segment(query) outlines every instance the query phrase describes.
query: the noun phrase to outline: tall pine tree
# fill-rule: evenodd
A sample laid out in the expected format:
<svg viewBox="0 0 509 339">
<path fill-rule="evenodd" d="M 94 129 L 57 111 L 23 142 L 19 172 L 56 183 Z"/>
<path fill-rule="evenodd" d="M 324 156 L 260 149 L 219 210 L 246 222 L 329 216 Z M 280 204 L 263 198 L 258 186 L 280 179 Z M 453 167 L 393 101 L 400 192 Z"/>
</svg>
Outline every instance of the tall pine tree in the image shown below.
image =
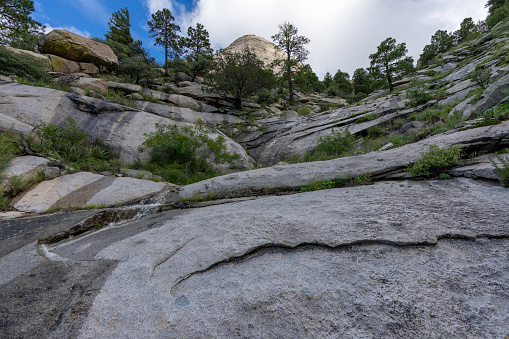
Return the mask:
<svg viewBox="0 0 509 339">
<path fill-rule="evenodd" d="M 30 15 L 34 10 L 34 5 L 32 0 L 0 0 L 0 44 L 8 45 L 17 48 L 34 51 L 39 37 L 43 34 L 44 28 L 41 24 L 30 17 Z"/>
<path fill-rule="evenodd" d="M 152 38 L 155 38 L 155 44 L 164 47 L 165 61 L 165 68 L 167 74 L 168 72 L 168 57 L 172 58 L 178 56 L 181 51 L 181 38 L 176 34 L 180 31 L 180 27 L 174 23 L 173 23 L 175 19 L 172 14 L 168 9 L 164 8 L 163 10 L 158 10 L 156 13 L 152 14 L 152 20 L 147 23 L 149 27 L 149 32 Z"/>
</svg>

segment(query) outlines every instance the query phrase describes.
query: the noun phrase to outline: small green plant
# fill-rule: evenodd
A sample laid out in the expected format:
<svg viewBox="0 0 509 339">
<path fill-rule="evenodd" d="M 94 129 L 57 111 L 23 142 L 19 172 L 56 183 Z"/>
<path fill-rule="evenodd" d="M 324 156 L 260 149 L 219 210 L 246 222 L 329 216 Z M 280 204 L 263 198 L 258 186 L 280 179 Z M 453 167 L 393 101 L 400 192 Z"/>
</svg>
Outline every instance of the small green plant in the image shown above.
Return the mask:
<svg viewBox="0 0 509 339">
<path fill-rule="evenodd" d="M 461 152 L 459 148 L 455 146 L 453 146 L 442 148 L 436 145 L 430 145 L 426 152 L 421 155 L 414 163 L 406 168 L 405 171 L 415 176 L 429 176 L 434 173 L 461 164 Z"/>
<path fill-rule="evenodd" d="M 368 174 L 363 174 L 353 178 L 340 178 L 328 179 L 319 181 L 314 179 L 310 181 L 308 185 L 304 186 L 300 189 L 299 193 L 336 188 L 345 187 L 349 187 L 363 185 L 371 185 L 372 181 Z"/>
<path fill-rule="evenodd" d="M 124 93 L 123 92 L 112 89 L 108 89 L 108 90 L 105 96 L 106 100 L 115 103 L 129 107 L 134 108 L 135 108 L 135 102 L 132 100 L 127 99 Z"/>
<path fill-rule="evenodd" d="M 413 79 L 409 87 L 406 91 L 405 97 L 409 100 L 408 106 L 413 107 L 421 105 L 427 102 L 432 99 L 432 94 L 428 90 L 426 82 Z"/>
<path fill-rule="evenodd" d="M 317 146 L 315 150 L 314 155 L 318 157 L 324 156 L 331 157 L 337 157 L 337 158 L 351 155 L 351 151 L 352 145 L 355 140 L 355 136 L 351 134 L 348 130 L 341 132 L 337 131 L 330 134 L 326 136 L 320 138 Z"/>
<path fill-rule="evenodd" d="M 17 54 L 0 45 L 0 75 L 10 76 L 11 75 L 15 75 L 21 78 L 25 78 L 31 81 L 53 82 L 51 78 L 46 71 L 49 65 L 45 65 L 43 62 L 28 55 Z"/>
<path fill-rule="evenodd" d="M 355 123 L 361 123 L 370 121 L 375 120 L 378 116 L 375 114 L 371 115 L 367 115 L 360 118 L 355 121 Z"/>
<path fill-rule="evenodd" d="M 441 178 L 439 179 L 446 180 L 447 180 L 451 178 L 451 176 L 450 175 L 445 173 L 441 173 L 439 177 Z"/>
<path fill-rule="evenodd" d="M 494 155 L 502 165 L 497 164 L 491 157 L 490 160 L 495 167 L 496 171 L 499 175 L 499 180 L 505 187 L 509 187 L 509 157 L 507 156 L 505 157 L 498 153 Z"/>
<path fill-rule="evenodd" d="M 476 117 L 477 118 L 482 118 L 482 120 L 474 125 L 473 128 L 477 128 L 478 127 L 496 125 L 505 120 L 509 120 L 509 102 L 504 102 L 496 107 L 486 111 Z"/>
<path fill-rule="evenodd" d="M 299 108 L 298 113 L 301 116 L 305 115 L 309 115 L 314 112 L 313 111 L 310 106 L 303 106 Z"/>
<path fill-rule="evenodd" d="M 470 78 L 478 84 L 482 89 L 486 89 L 488 86 L 490 82 L 491 73 L 490 68 L 483 67 L 477 66 L 474 71 L 470 74 Z"/>
</svg>

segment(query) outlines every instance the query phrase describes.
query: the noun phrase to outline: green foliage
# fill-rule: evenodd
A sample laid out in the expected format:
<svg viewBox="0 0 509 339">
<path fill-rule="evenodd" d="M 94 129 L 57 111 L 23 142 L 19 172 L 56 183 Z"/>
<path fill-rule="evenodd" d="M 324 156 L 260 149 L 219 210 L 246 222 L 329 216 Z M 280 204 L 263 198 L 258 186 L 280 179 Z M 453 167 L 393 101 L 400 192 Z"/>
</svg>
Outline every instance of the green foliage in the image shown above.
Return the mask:
<svg viewBox="0 0 509 339">
<path fill-rule="evenodd" d="M 47 66 L 43 62 L 28 55 L 21 55 L 13 52 L 2 46 L 0 46 L 0 75 L 14 75 L 34 81 L 52 82 L 51 77 L 46 73 Z"/>
<path fill-rule="evenodd" d="M 0 133 L 0 174 L 5 170 L 8 166 L 11 160 L 17 155 L 21 154 L 22 150 L 20 146 L 19 137 L 18 135 L 11 131 L 9 131 Z M 0 175 L 0 183 L 2 178 Z"/>
<path fill-rule="evenodd" d="M 353 89 L 353 88 L 352 84 L 350 80 L 350 76 L 347 72 L 343 72 L 339 69 L 334 76 L 333 81 L 337 87 L 340 93 L 346 95 L 352 93 Z"/>
<path fill-rule="evenodd" d="M 509 120 L 509 102 L 505 102 L 495 107 L 486 111 L 476 117 L 477 118 L 483 118 L 483 120 L 477 123 L 473 128 L 485 126 L 496 125 L 505 120 Z"/>
<path fill-rule="evenodd" d="M 202 24 L 197 23 L 195 28 L 189 26 L 187 33 L 188 37 L 182 39 L 181 43 L 187 55 L 186 58 L 189 65 L 190 73 L 195 77 L 201 75 L 205 75 L 211 68 L 213 59 L 212 57 L 213 51 L 209 39 L 209 34 Z"/>
<path fill-rule="evenodd" d="M 509 17 L 509 0 L 489 0 L 485 7 L 488 7 L 489 14 L 486 20 L 488 27 L 494 27 L 498 23 Z"/>
<path fill-rule="evenodd" d="M 148 21 L 147 24 L 149 28 L 149 33 L 151 37 L 156 39 L 154 45 L 162 46 L 164 50 L 166 73 L 168 70 L 168 58 L 169 56 L 173 57 L 180 54 L 181 50 L 181 39 L 176 33 L 180 31 L 180 27 L 174 23 L 173 23 L 175 19 L 170 11 L 166 7 L 162 10 L 158 10 L 156 13 L 152 14 L 152 20 Z"/>
<path fill-rule="evenodd" d="M 222 52 L 215 62 L 213 68 L 215 71 L 209 74 L 205 79 L 205 84 L 211 88 L 211 90 L 219 94 L 226 100 L 233 101 L 236 108 L 240 110 L 242 100 L 250 96 L 260 89 L 269 89 L 273 87 L 275 83 L 275 79 L 271 70 L 265 68 L 263 62 L 259 60 L 254 52 L 247 48 L 241 53 Z"/>
<path fill-rule="evenodd" d="M 93 140 L 89 140 L 87 134 L 83 132 L 72 118 L 69 118 L 62 127 L 45 124 L 38 129 L 37 133 L 41 141 L 40 145 L 35 147 L 40 148 L 40 152 L 44 155 L 65 161 L 72 167 L 77 170 L 91 170 L 100 171 L 111 170 L 115 171 L 119 163 L 114 161 L 114 154 L 101 143 L 99 139 Z"/>
<path fill-rule="evenodd" d="M 303 106 L 299 108 L 298 113 L 301 116 L 305 115 L 309 115 L 314 112 L 313 111 L 309 106 Z"/>
<path fill-rule="evenodd" d="M 427 66 L 435 57 L 441 53 L 444 53 L 454 46 L 454 36 L 446 31 L 444 30 L 439 30 L 432 36 L 430 45 L 426 45 L 420 57 L 418 62 L 421 67 Z"/>
<path fill-rule="evenodd" d="M 414 163 L 406 168 L 405 171 L 415 176 L 429 176 L 433 173 L 461 164 L 461 150 L 455 146 L 453 146 L 442 148 L 436 145 L 430 145 L 426 152 L 421 155 Z"/>
<path fill-rule="evenodd" d="M 2 185 L 2 187 L 0 190 L 0 211 L 5 211 L 9 209 L 9 204 L 12 199 L 22 192 L 26 190 L 40 182 L 44 179 L 44 172 L 40 172 L 36 174 L 28 177 L 14 176 L 9 177 Z"/>
<path fill-rule="evenodd" d="M 310 65 L 308 63 L 301 68 L 297 71 L 295 77 L 295 83 L 297 87 L 301 92 L 305 93 L 309 93 L 315 91 L 320 91 L 322 86 L 317 75 L 313 71 Z"/>
<path fill-rule="evenodd" d="M 378 117 L 376 114 L 371 114 L 373 115 L 366 115 L 356 120 L 355 123 L 361 123 L 374 120 Z"/>
<path fill-rule="evenodd" d="M 374 81 L 368 72 L 364 68 L 360 68 L 355 70 L 352 80 L 353 88 L 355 94 L 360 94 L 365 97 L 376 89 L 376 85 Z"/>
<path fill-rule="evenodd" d="M 490 158 L 490 160 L 495 167 L 496 171 L 499 175 L 499 180 L 504 186 L 509 187 L 509 157 L 505 156 L 505 157 L 500 154 L 495 154 L 496 159 L 497 158 L 501 165 L 498 164 L 494 159 Z"/>
<path fill-rule="evenodd" d="M 279 32 L 271 37 L 275 45 L 286 53 L 286 57 L 283 59 L 279 59 L 275 61 L 275 65 L 280 65 L 282 68 L 283 76 L 288 80 L 289 97 L 291 103 L 293 100 L 293 81 L 296 73 L 300 67 L 300 64 L 304 62 L 307 59 L 309 52 L 304 46 L 309 44 L 310 40 L 303 36 L 298 36 L 298 29 L 289 22 L 285 22 L 279 25 Z"/>
<path fill-rule="evenodd" d="M 408 105 L 410 107 L 415 107 L 424 104 L 432 99 L 432 95 L 428 90 L 428 86 L 427 88 L 426 82 L 413 79 L 409 87 L 406 91 L 405 97 L 409 100 Z"/>
<path fill-rule="evenodd" d="M 491 72 L 489 68 L 486 68 L 477 66 L 474 71 L 470 74 L 470 78 L 478 84 L 482 89 L 486 89 L 489 85 L 490 81 Z"/>
<path fill-rule="evenodd" d="M 255 100 L 258 104 L 262 104 L 269 105 L 276 103 L 279 97 L 270 90 L 266 89 L 262 89 L 257 92 L 256 93 L 256 100 Z"/>
<path fill-rule="evenodd" d="M 469 18 L 465 18 L 461 24 L 460 25 L 460 29 L 454 33 L 455 39 L 456 37 L 457 44 L 460 44 L 470 39 L 473 35 L 477 33 L 477 27 L 472 18 L 471 17 Z"/>
<path fill-rule="evenodd" d="M 338 178 L 322 180 L 321 181 L 315 180 L 311 180 L 309 184 L 305 186 L 301 187 L 299 193 L 309 192 L 313 191 L 329 189 L 345 187 L 352 187 L 362 185 L 372 185 L 371 177 L 367 174 L 362 174 L 358 176 L 353 178 Z"/>
<path fill-rule="evenodd" d="M 129 107 L 134 108 L 135 108 L 135 104 L 134 101 L 127 99 L 124 93 L 124 92 L 109 88 L 105 96 L 106 100 L 115 103 Z"/>
<path fill-rule="evenodd" d="M 146 139 L 142 144 L 138 151 L 142 152 L 148 149 L 150 150 L 151 159 L 150 163 L 146 165 L 139 164 L 136 166 L 147 169 L 171 182 L 185 184 L 208 177 L 214 176 L 216 174 L 207 159 L 212 159 L 215 164 L 232 164 L 239 159 L 239 155 L 229 153 L 226 149 L 224 137 L 219 136 L 213 140 L 208 134 L 209 130 L 203 125 L 199 125 L 195 128 L 156 124 L 156 131 L 151 133 L 145 134 Z"/>
<path fill-rule="evenodd" d="M 372 72 L 376 74 L 377 73 L 383 74 L 391 92 L 393 91 L 393 82 L 400 77 L 413 71 L 414 69 L 412 57 L 407 57 L 406 54 L 408 51 L 405 42 L 397 45 L 395 39 L 391 38 L 387 38 L 377 47 L 377 52 L 370 55 Z"/>
<path fill-rule="evenodd" d="M 352 154 L 352 145 L 355 140 L 355 136 L 351 134 L 347 129 L 343 132 L 333 132 L 326 136 L 320 138 L 317 146 L 313 155 L 317 159 L 334 158 L 338 158 L 348 156 Z"/>
<path fill-rule="evenodd" d="M 22 49 L 34 51 L 37 45 L 37 41 L 44 31 L 44 27 L 38 22 L 31 18 L 31 14 L 34 10 L 34 4 L 32 0 L 0 0 L 0 44 L 8 45 L 12 47 Z"/>
<path fill-rule="evenodd" d="M 127 7 L 125 7 L 118 11 L 113 13 L 108 23 L 109 30 L 105 35 L 106 40 L 111 40 L 119 43 L 124 45 L 128 45 L 133 44 L 134 40 L 131 35 L 130 28 L 131 27 L 130 20 L 130 16 Z"/>
</svg>

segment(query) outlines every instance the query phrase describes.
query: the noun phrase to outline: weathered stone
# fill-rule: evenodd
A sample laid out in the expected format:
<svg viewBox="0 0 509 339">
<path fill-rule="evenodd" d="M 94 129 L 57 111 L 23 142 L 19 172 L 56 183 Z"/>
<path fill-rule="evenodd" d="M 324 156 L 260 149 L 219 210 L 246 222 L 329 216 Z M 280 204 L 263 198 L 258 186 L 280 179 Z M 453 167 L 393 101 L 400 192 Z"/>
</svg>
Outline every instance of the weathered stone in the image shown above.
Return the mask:
<svg viewBox="0 0 509 339">
<path fill-rule="evenodd" d="M 58 56 L 48 54 L 47 56 L 49 59 L 51 63 L 51 68 L 53 72 L 57 72 L 67 74 L 72 73 L 76 73 L 80 72 L 80 65 L 76 62 L 62 58 Z"/>
<path fill-rule="evenodd" d="M 46 65 L 48 71 L 51 70 L 51 63 L 48 57 L 44 55 L 30 51 L 19 49 L 14 48 L 9 46 L 1 46 L 16 54 L 25 55 L 27 55 L 43 63 L 43 65 Z"/>
<path fill-rule="evenodd" d="M 189 82 L 193 81 L 193 77 L 183 72 L 178 72 L 176 75 L 177 79 L 181 81 L 189 81 Z"/>
<path fill-rule="evenodd" d="M 39 213 L 44 212 L 54 207 L 60 207 L 64 208 L 76 206 L 74 205 L 69 205 L 59 204 L 59 202 L 71 193 L 100 179 L 102 176 L 95 174 L 83 172 L 70 175 L 66 175 L 50 181 L 44 181 L 28 192 L 22 195 L 18 202 L 14 203 L 14 208 L 19 211 L 26 212 L 34 212 Z"/>
<path fill-rule="evenodd" d="M 142 92 L 142 87 L 138 85 L 134 84 L 124 83 L 120 83 L 109 81 L 107 82 L 108 88 L 110 88 L 116 90 L 118 90 L 125 93 L 125 94 L 140 93 Z"/>
<path fill-rule="evenodd" d="M 456 84 L 452 87 L 447 89 L 446 92 L 448 95 L 453 94 L 462 91 L 466 89 L 470 89 L 473 87 L 477 87 L 476 83 L 469 79 L 467 79 Z"/>
<path fill-rule="evenodd" d="M 13 79 L 7 76 L 1 75 L 0 76 L 0 81 L 11 82 L 13 82 Z"/>
<path fill-rule="evenodd" d="M 124 161 L 130 163 L 138 160 L 147 161 L 150 157 L 148 151 L 140 153 L 137 148 L 146 140 L 144 135 L 156 131 L 155 124 L 187 126 L 193 127 L 193 125 L 158 116 L 150 113 L 139 111 L 129 107 L 74 94 L 41 87 L 35 87 L 3 82 L 0 86 L 0 129 L 4 126 L 8 129 L 13 126 L 15 131 L 21 131 L 30 133 L 34 126 L 39 125 L 41 122 L 63 126 L 70 116 L 74 119 L 79 127 L 91 137 L 98 137 Z M 238 144 L 225 135 L 217 131 L 210 131 L 209 136 L 214 139 L 220 136 L 224 137 L 227 150 L 234 153 L 239 154 L 240 158 L 236 164 L 239 168 L 248 168 L 249 164 L 249 158 L 244 149 Z"/>
<path fill-rule="evenodd" d="M 508 215 L 504 213 L 509 190 L 464 179 L 441 181 L 415 182 L 384 182 L 371 186 L 327 190 L 281 197 L 273 197 L 191 210 L 176 217 L 172 213 L 149 221 L 159 226 L 116 242 L 113 233 L 99 233 L 53 248 L 51 253 L 72 261 L 111 260 L 118 263 L 94 300 L 78 336 L 82 338 L 111 337 L 284 337 L 291 333 L 313 337 L 374 337 L 381 338 L 451 336 L 503 337 L 509 329 L 506 319 L 509 308 L 506 268 Z M 472 318 L 477 319 L 476 326 L 472 326 Z"/>
<path fill-rule="evenodd" d="M 79 64 L 80 68 L 80 72 L 90 75 L 95 75 L 99 73 L 99 71 L 98 67 L 91 63 L 86 63 L 80 62 Z"/>
<path fill-rule="evenodd" d="M 108 85 L 107 81 L 102 79 L 96 78 L 80 78 L 80 79 L 76 81 L 76 86 L 84 90 L 89 90 L 94 91 L 100 94 L 104 94 L 107 93 L 108 89 Z"/>
<path fill-rule="evenodd" d="M 202 121 L 206 120 L 202 113 L 200 113 L 188 108 L 178 107 L 165 105 L 142 101 L 137 101 L 134 106 L 139 110 L 154 114 L 171 119 L 177 121 L 192 123 L 197 123 L 201 120 Z"/>
<path fill-rule="evenodd" d="M 207 123 L 208 124 L 212 126 L 215 126 L 223 124 L 240 124 L 245 122 L 244 120 L 240 118 L 233 115 L 228 114 L 210 113 L 203 112 L 201 114 Z"/>
<path fill-rule="evenodd" d="M 142 100 L 145 98 L 139 93 L 134 93 L 126 95 L 126 98 L 134 100 Z"/>
<path fill-rule="evenodd" d="M 465 110 L 463 114 L 470 119 L 476 115 L 485 111 L 491 108 L 497 104 L 502 100 L 508 96 L 506 92 L 509 88 L 509 73 L 498 80 L 498 81 L 490 85 L 484 92 L 481 97 L 479 101 L 471 107 Z"/>
<path fill-rule="evenodd" d="M 357 156 L 318 162 L 291 164 L 283 168 L 276 166 L 270 167 L 218 177 L 182 187 L 179 192 L 167 198 L 171 201 L 191 197 L 197 194 L 212 194 L 219 197 L 238 196 L 240 192 L 250 192 L 254 193 L 265 192 L 278 192 L 286 190 L 297 190 L 306 185 L 312 180 L 318 181 L 339 178 L 355 177 L 362 174 L 368 174 L 376 178 L 391 178 L 396 174 L 401 174 L 406 167 L 411 164 L 432 145 L 446 147 L 454 145 L 466 152 L 478 152 L 483 153 L 493 151 L 509 144 L 504 138 L 509 136 L 509 121 L 505 121 L 498 125 L 451 132 L 430 137 L 415 143 L 381 152 L 373 152 Z"/>
<path fill-rule="evenodd" d="M 109 69 L 114 69 L 118 67 L 118 58 L 109 46 L 80 36 L 62 29 L 56 29 L 41 37 L 38 43 L 41 53 L 51 54 L 59 56 L 66 59 L 81 62 L 92 63 L 98 66 L 103 66 Z"/>
<path fill-rule="evenodd" d="M 282 113 L 286 119 L 290 119 L 295 118 L 299 116 L 298 112 L 294 111 L 286 111 L 282 112 Z"/>
<path fill-rule="evenodd" d="M 44 168 L 43 172 L 44 174 L 44 178 L 45 180 L 49 180 L 57 178 L 60 174 L 60 168 L 58 167 L 46 167 L 48 168 Z"/>
<path fill-rule="evenodd" d="M 12 160 L 7 168 L 4 173 L 8 177 L 17 176 L 24 177 L 28 177 L 36 174 L 45 170 L 48 166 L 49 160 L 41 157 L 31 156 L 24 156 L 22 157 L 18 157 Z"/>
<path fill-rule="evenodd" d="M 80 95 L 86 95 L 86 91 L 83 89 L 76 87 L 70 87 L 69 89 L 69 93 L 72 93 Z"/>
<path fill-rule="evenodd" d="M 89 96 L 92 98 L 102 100 L 103 100 L 103 101 L 107 99 L 103 96 L 104 95 L 99 94 L 96 92 L 92 90 L 89 90 Z"/>
</svg>

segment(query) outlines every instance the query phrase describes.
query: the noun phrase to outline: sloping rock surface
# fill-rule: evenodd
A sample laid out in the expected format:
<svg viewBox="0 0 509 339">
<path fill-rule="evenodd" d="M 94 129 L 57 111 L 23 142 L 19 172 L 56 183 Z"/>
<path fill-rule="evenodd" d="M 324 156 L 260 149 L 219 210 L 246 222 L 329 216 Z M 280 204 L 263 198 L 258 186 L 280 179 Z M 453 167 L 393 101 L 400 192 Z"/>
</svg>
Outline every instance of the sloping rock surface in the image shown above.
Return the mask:
<svg viewBox="0 0 509 339">
<path fill-rule="evenodd" d="M 38 48 L 41 53 L 52 54 L 72 61 L 81 62 L 92 63 L 98 66 L 103 66 L 109 69 L 115 69 L 119 65 L 117 57 L 109 46 L 86 38 L 62 29 L 56 29 L 41 37 L 38 43 Z"/>
<path fill-rule="evenodd" d="M 29 191 L 22 195 L 14 205 L 15 210 L 26 212 L 41 213 L 56 208 L 80 208 L 88 206 L 114 206 L 134 202 L 153 195 L 171 187 L 175 187 L 174 185 L 132 178 L 126 178 L 106 177 L 101 175 L 84 172 L 78 172 L 78 173 L 67 175 L 48 181 L 44 181 Z"/>
<path fill-rule="evenodd" d="M 504 337 L 509 332 L 509 279 L 506 273 L 509 241 L 509 217 L 505 211 L 509 190 L 467 179 L 444 181 L 412 182 L 381 182 L 375 185 L 322 191 L 279 197 L 272 197 L 187 211 L 179 215 L 165 214 L 137 223 L 141 229 L 149 221 L 153 228 L 116 242 L 115 229 L 52 247 L 51 254 L 75 262 L 118 262 L 98 292 L 78 334 L 78 338 L 117 337 L 296 337 L 383 337 L 388 338 L 445 336 L 452 337 Z"/>
<path fill-rule="evenodd" d="M 65 124 L 68 118 L 74 119 L 81 128 L 91 137 L 98 137 L 110 148 L 117 152 L 121 159 L 129 163 L 133 162 L 138 159 L 145 160 L 149 158 L 148 152 L 139 153 L 138 148 L 146 138 L 144 134 L 156 131 L 155 124 L 187 126 L 194 126 L 187 123 L 177 121 L 109 102 L 41 87 L 34 87 L 4 82 L 0 82 L 0 128 L 12 127 L 25 133 L 41 122 L 61 126 Z M 240 155 L 240 159 L 237 164 L 241 168 L 249 168 L 250 160 L 244 149 L 238 144 L 220 132 L 214 131 L 209 134 L 211 138 L 216 138 L 220 135 L 224 136 L 227 150 Z M 8 120 L 8 124 L 4 124 L 4 119 Z"/>
</svg>

